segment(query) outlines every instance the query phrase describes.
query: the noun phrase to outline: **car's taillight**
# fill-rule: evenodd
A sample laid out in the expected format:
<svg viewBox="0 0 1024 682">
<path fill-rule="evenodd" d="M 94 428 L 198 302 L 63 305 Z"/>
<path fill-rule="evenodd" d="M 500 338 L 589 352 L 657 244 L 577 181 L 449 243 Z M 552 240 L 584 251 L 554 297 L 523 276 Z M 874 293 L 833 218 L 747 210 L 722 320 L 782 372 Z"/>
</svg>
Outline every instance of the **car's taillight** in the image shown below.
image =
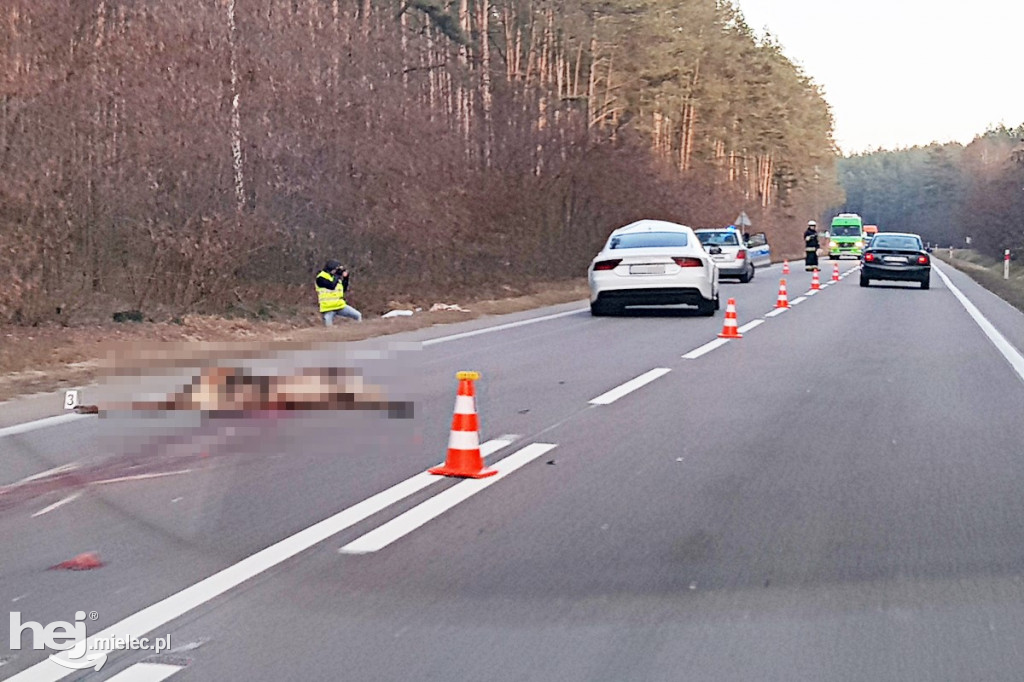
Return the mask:
<svg viewBox="0 0 1024 682">
<path fill-rule="evenodd" d="M 613 270 L 621 263 L 621 259 L 615 259 L 609 260 L 602 261 L 595 263 L 594 268 L 595 271 L 602 271 Z"/>
<path fill-rule="evenodd" d="M 746 250 L 742 249 L 737 252 L 737 254 L 736 258 L 739 260 L 745 259 L 746 257 Z"/>
<path fill-rule="evenodd" d="M 927 256 L 921 255 L 917 258 L 917 263 L 922 265 L 926 265 L 929 263 L 929 259 Z"/>
<path fill-rule="evenodd" d="M 680 268 L 692 267 L 703 267 L 703 262 L 700 258 L 686 257 L 674 257 L 673 260 Z"/>
<path fill-rule="evenodd" d="M 864 255 L 864 260 L 867 262 L 873 262 L 875 259 L 875 255 L 872 253 L 868 253 Z"/>
</svg>

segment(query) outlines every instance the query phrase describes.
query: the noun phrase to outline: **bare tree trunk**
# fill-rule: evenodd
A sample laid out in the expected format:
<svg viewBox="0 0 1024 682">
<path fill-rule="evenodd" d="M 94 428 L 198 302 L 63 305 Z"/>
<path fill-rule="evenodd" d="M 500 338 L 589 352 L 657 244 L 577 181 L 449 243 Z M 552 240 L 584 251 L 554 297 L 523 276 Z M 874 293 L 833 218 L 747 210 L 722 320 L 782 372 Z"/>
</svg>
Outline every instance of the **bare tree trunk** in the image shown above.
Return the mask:
<svg viewBox="0 0 1024 682">
<path fill-rule="evenodd" d="M 230 131 L 234 176 L 234 186 L 236 198 L 236 207 L 239 214 L 243 213 L 245 206 L 245 185 L 242 153 L 241 148 L 240 95 L 238 86 L 237 45 L 237 29 L 235 11 L 235 0 L 227 0 L 230 61 L 231 112 Z"/>
</svg>

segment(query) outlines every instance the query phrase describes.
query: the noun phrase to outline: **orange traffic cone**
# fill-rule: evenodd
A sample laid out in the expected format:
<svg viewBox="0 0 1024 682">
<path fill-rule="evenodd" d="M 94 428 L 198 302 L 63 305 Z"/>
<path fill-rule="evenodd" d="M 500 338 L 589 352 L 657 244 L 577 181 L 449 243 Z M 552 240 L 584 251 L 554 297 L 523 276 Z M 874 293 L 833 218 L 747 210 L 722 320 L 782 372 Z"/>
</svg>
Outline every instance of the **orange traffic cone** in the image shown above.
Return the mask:
<svg viewBox="0 0 1024 682">
<path fill-rule="evenodd" d="M 840 281 L 840 275 L 838 263 L 834 263 L 833 265 L 832 282 L 836 282 Z"/>
<path fill-rule="evenodd" d="M 729 298 L 727 304 L 723 328 L 722 332 L 718 336 L 719 338 L 730 339 L 738 339 L 743 337 L 738 330 L 736 308 L 735 299 Z"/>
<path fill-rule="evenodd" d="M 71 559 L 52 566 L 51 569 L 82 570 L 88 570 L 104 566 L 98 554 L 94 552 L 87 552 L 78 555 Z"/>
<path fill-rule="evenodd" d="M 786 280 L 781 278 L 776 308 L 790 308 L 787 295 Z"/>
<path fill-rule="evenodd" d="M 820 281 L 818 273 L 818 270 L 814 270 L 812 278 L 811 289 L 812 291 L 816 291 L 821 289 L 820 285 Z"/>
<path fill-rule="evenodd" d="M 495 475 L 497 470 L 485 468 L 479 445 L 479 424 L 475 404 L 475 390 L 473 382 L 481 377 L 478 372 L 457 372 L 459 383 L 446 461 L 444 465 L 429 469 L 431 474 L 468 478 L 482 478 Z"/>
<path fill-rule="evenodd" d="M 788 261 L 789 260 L 784 260 L 784 262 L 782 272 L 785 276 L 790 274 L 790 267 Z"/>
</svg>

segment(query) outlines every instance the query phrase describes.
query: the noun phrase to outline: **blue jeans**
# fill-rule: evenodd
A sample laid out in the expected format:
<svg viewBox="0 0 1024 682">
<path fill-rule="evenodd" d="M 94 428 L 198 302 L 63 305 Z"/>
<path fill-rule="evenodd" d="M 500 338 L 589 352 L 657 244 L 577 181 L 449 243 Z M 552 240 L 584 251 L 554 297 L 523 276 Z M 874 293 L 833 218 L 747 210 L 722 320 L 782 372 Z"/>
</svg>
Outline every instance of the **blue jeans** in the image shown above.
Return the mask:
<svg viewBox="0 0 1024 682">
<path fill-rule="evenodd" d="M 333 321 L 336 315 L 359 322 L 363 319 L 361 313 L 350 305 L 349 304 L 339 310 L 331 311 L 322 313 L 324 321 L 326 326 L 333 326 Z"/>
</svg>

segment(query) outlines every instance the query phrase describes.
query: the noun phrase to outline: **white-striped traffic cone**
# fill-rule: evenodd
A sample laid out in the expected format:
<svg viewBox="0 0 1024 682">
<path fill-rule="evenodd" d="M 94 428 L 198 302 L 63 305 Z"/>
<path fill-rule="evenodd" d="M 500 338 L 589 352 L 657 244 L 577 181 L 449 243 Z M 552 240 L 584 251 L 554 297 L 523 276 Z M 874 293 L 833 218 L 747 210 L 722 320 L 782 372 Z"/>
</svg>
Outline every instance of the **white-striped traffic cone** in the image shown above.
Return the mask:
<svg viewBox="0 0 1024 682">
<path fill-rule="evenodd" d="M 777 308 L 790 308 L 787 295 L 786 280 L 781 278 L 776 307 Z"/>
<path fill-rule="evenodd" d="M 485 468 L 479 442 L 479 422 L 475 404 L 475 390 L 474 383 L 480 376 L 478 372 L 457 372 L 459 383 L 446 460 L 444 465 L 430 469 L 429 472 L 433 474 L 466 478 L 482 478 L 495 475 L 497 470 Z"/>
<path fill-rule="evenodd" d="M 784 260 L 783 268 L 782 270 L 782 274 L 787 275 L 791 274 L 790 273 L 790 266 L 788 262 L 788 260 Z"/>
<path fill-rule="evenodd" d="M 821 289 L 819 275 L 818 270 L 814 270 L 812 277 L 811 290 L 816 291 Z"/>
<path fill-rule="evenodd" d="M 840 281 L 840 275 L 838 263 L 834 263 L 833 265 L 832 282 L 836 282 Z"/>
<path fill-rule="evenodd" d="M 730 339 L 738 339 L 743 337 L 738 330 L 736 307 L 734 298 L 729 298 L 727 304 L 723 328 L 722 332 L 718 336 L 719 338 Z"/>
</svg>

